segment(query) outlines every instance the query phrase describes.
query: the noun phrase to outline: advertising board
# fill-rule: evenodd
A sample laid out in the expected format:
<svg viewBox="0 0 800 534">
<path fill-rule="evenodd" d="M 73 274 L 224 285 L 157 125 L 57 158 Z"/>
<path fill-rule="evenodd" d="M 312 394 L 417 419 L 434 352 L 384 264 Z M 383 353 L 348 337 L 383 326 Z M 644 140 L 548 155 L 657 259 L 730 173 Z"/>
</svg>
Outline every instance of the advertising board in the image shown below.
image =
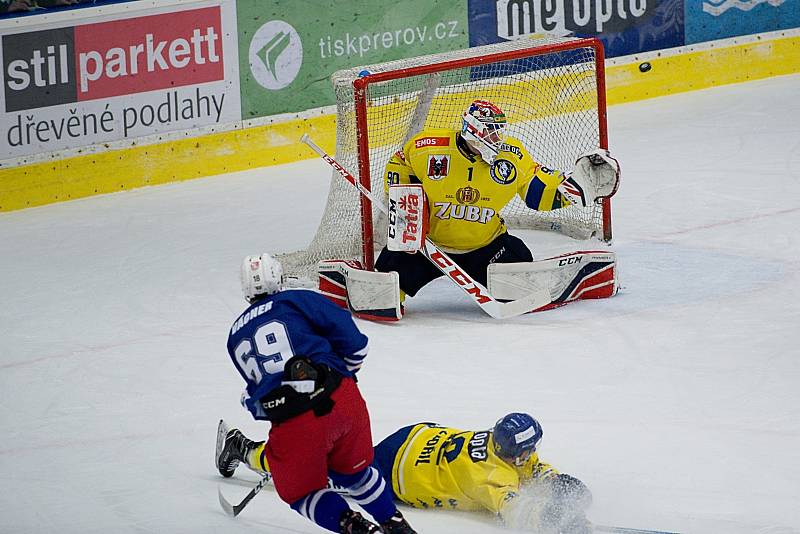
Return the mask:
<svg viewBox="0 0 800 534">
<path fill-rule="evenodd" d="M 686 43 L 690 44 L 720 39 L 800 27 L 800 0 L 686 0 Z"/>
<path fill-rule="evenodd" d="M 351 2 L 338 4 L 336 9 L 320 9 L 319 2 L 312 0 L 284 2 L 257 0 L 238 0 L 240 66 L 242 95 L 242 117 L 246 119 L 332 105 L 335 101 L 329 78 L 332 73 L 339 69 L 450 50 L 462 49 L 468 46 L 466 12 L 463 6 L 446 0 L 419 2 L 408 0 L 376 0 L 364 3 Z"/>
<path fill-rule="evenodd" d="M 81 21 L 61 26 L 42 28 L 33 26 L 0 31 L 3 89 L 0 93 L 0 159 L 78 147 L 239 120 L 240 109 L 234 3 L 221 2 L 214 5 L 181 4 L 167 11 L 127 13 L 118 17 L 107 15 L 103 20 Z"/>
<path fill-rule="evenodd" d="M 475 46 L 524 38 L 535 35 L 554 34 L 562 36 L 598 37 L 603 41 L 607 58 L 665 48 L 677 47 L 684 44 L 684 0 L 551 0 L 546 2 L 538 0 L 468 0 L 468 11 L 470 46 Z"/>
</svg>

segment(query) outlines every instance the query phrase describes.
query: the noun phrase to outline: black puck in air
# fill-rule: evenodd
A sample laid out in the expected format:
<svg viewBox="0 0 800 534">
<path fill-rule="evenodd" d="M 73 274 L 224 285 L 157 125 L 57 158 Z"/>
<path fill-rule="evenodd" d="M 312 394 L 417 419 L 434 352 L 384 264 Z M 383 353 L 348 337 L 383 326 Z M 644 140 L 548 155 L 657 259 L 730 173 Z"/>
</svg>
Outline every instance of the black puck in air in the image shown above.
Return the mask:
<svg viewBox="0 0 800 534">
<path fill-rule="evenodd" d="M 639 69 L 642 73 L 650 71 L 652 67 L 651 63 L 647 62 L 644 62 L 639 65 Z"/>
</svg>

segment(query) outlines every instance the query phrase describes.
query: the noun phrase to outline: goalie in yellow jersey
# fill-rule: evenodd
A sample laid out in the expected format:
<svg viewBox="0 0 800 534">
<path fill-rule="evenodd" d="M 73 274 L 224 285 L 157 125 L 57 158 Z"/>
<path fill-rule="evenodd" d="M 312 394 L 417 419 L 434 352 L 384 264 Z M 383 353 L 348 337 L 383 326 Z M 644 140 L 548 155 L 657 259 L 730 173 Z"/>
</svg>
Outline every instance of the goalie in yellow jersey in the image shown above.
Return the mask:
<svg viewBox="0 0 800 534">
<path fill-rule="evenodd" d="M 402 296 L 414 296 L 422 287 L 444 274 L 420 252 L 427 237 L 498 300 L 516 300 L 542 288 L 550 291 L 551 303 L 539 309 L 546 309 L 581 299 L 610 297 L 616 293 L 616 257 L 611 251 L 583 251 L 535 261 L 530 250 L 522 240 L 509 234 L 499 212 L 517 195 L 531 210 L 548 211 L 575 205 L 585 207 L 616 193 L 619 182 L 619 164 L 606 149 L 596 149 L 579 156 L 571 173 L 548 169 L 535 161 L 518 139 L 505 135 L 506 117 L 499 107 L 485 100 L 474 100 L 463 115 L 461 130 L 435 129 L 423 130 L 409 139 L 387 164 L 385 182 L 389 203 L 387 242 L 375 263 L 375 271 L 363 271 L 360 266 L 343 260 L 324 261 L 319 263 L 320 290 L 340 306 L 347 307 L 359 317 L 375 320 L 398 320 L 403 316 Z"/>
<path fill-rule="evenodd" d="M 401 428 L 374 446 L 375 465 L 382 474 L 397 500 L 417 508 L 480 511 L 493 513 L 509 528 L 546 534 L 588 534 L 593 532 L 584 512 L 591 503 L 591 492 L 578 478 L 561 473 L 539 459 L 537 450 L 543 435 L 542 427 L 536 419 L 525 413 L 512 413 L 503 417 L 490 430 L 466 431 L 430 423 L 419 423 Z M 240 459 L 252 470 L 263 473 L 269 471 L 264 451 L 265 442 L 251 443 Z"/>
<path fill-rule="evenodd" d="M 599 149 L 579 157 L 572 174 L 546 168 L 534 160 L 520 141 L 504 134 L 507 122 L 501 109 L 489 101 L 475 100 L 463 115 L 461 130 L 424 130 L 411 138 L 389 161 L 386 171 L 386 186 L 391 198 L 392 187 L 399 184 L 423 189 L 428 213 L 422 215 L 427 225 L 427 236 L 478 282 L 487 286 L 487 265 L 494 263 L 532 262 L 532 253 L 522 240 L 509 234 L 499 211 L 517 195 L 533 210 L 548 211 L 576 204 L 584 206 L 615 193 L 619 183 L 619 165 L 606 150 Z M 442 273 L 421 254 L 406 254 L 413 251 L 397 241 L 409 241 L 404 227 L 395 240 L 390 230 L 388 245 L 381 252 L 375 264 L 376 271 L 399 273 L 399 288 L 410 297 Z"/>
</svg>

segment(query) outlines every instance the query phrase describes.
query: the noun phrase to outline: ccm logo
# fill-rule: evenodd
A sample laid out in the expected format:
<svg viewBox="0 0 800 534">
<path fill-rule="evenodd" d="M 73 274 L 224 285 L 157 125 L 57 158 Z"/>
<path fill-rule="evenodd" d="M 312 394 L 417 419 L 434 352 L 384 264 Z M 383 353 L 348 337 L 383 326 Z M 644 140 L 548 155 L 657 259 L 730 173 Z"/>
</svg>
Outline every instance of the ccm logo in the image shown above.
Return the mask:
<svg viewBox="0 0 800 534">
<path fill-rule="evenodd" d="M 488 295 L 484 295 L 469 276 L 463 272 L 440 252 L 437 251 L 429 256 L 449 277 L 465 289 L 468 293 L 472 295 L 479 304 L 483 304 L 492 300 Z"/>
<path fill-rule="evenodd" d="M 388 221 L 388 232 L 389 238 L 394 239 L 396 235 L 397 215 L 397 206 L 395 201 L 389 198 Z"/>
<path fill-rule="evenodd" d="M 415 141 L 415 148 L 421 148 L 427 146 L 449 146 L 450 141 L 449 137 L 425 137 L 427 138 L 422 138 Z"/>
<path fill-rule="evenodd" d="M 558 266 L 562 266 L 580 263 L 582 259 L 582 256 L 574 256 L 572 257 L 566 258 L 559 260 Z"/>
<path fill-rule="evenodd" d="M 264 403 L 264 408 L 266 409 L 270 409 L 286 403 L 286 401 L 285 397 L 281 397 L 281 398 L 268 401 Z"/>
</svg>

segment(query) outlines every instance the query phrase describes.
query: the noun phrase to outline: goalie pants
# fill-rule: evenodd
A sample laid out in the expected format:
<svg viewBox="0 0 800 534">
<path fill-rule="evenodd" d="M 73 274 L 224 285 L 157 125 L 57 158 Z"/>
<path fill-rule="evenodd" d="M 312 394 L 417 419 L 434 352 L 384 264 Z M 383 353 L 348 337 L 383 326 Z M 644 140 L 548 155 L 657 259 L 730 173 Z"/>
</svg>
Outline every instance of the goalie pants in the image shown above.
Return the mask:
<svg viewBox="0 0 800 534">
<path fill-rule="evenodd" d="M 311 410 L 273 426 L 270 430 L 265 452 L 277 492 L 283 501 L 292 504 L 312 492 L 327 487 L 329 470 L 346 476 L 366 469 L 373 462 L 373 449 L 369 416 L 365 402 L 352 378 L 345 378 L 331 397 L 334 403 L 332 410 L 324 416 L 318 416 Z"/>
<path fill-rule="evenodd" d="M 486 287 L 487 281 L 487 268 L 490 263 L 505 263 L 528 262 L 534 261 L 531 252 L 522 240 L 506 232 L 500 235 L 487 245 L 476 250 L 461 254 L 448 254 L 456 263 L 474 279 Z M 443 275 L 441 271 L 428 260 L 422 253 L 410 254 L 405 252 L 391 251 L 384 247 L 375 264 L 375 270 L 382 272 L 398 271 L 400 289 L 409 296 L 413 296 L 423 287 L 433 280 Z"/>
</svg>

